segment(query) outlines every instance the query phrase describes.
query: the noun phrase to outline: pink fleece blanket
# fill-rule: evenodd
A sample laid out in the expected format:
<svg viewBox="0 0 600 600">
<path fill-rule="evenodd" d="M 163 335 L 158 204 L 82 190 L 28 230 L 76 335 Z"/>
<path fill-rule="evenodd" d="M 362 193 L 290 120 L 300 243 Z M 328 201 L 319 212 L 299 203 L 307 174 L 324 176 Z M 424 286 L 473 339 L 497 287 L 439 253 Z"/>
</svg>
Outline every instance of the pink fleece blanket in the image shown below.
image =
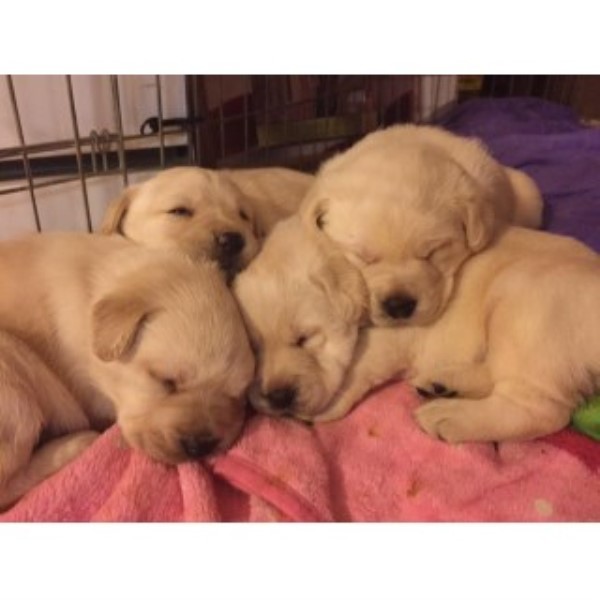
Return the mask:
<svg viewBox="0 0 600 600">
<path fill-rule="evenodd" d="M 4 521 L 496 521 L 600 521 L 600 445 L 570 430 L 534 442 L 451 446 L 428 437 L 417 428 L 410 414 L 419 401 L 404 384 L 394 384 L 375 393 L 342 421 L 310 427 L 294 421 L 254 415 L 239 441 L 228 453 L 212 460 L 167 467 L 123 446 L 116 426 L 109 430 L 78 459 L 38 487 L 0 517 Z"/>
</svg>

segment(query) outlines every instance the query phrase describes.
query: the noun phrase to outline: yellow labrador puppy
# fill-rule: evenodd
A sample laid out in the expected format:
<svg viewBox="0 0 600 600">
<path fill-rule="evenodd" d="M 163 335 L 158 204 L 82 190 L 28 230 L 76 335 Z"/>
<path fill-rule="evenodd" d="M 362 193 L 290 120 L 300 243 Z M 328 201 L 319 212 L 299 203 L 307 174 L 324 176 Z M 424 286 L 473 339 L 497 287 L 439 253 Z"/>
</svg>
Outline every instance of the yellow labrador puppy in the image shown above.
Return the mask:
<svg viewBox="0 0 600 600">
<path fill-rule="evenodd" d="M 117 421 L 127 442 L 158 460 L 173 463 L 201 456 L 228 446 L 241 431 L 245 409 L 244 394 L 253 377 L 254 363 L 241 315 L 216 266 L 205 261 L 195 262 L 179 253 L 144 248 L 121 237 L 77 234 L 43 234 L 0 243 L 0 478 L 0 506 L 6 506 L 82 451 L 98 435 L 89 430 L 100 430 Z"/>
<path fill-rule="evenodd" d="M 455 276 L 464 261 L 489 245 L 496 234 L 509 223 L 535 228 L 541 224 L 542 200 L 535 183 L 525 174 L 499 165 L 478 141 L 457 136 L 438 128 L 428 126 L 400 125 L 369 134 L 347 151 L 331 159 L 323 165 L 300 208 L 303 219 L 334 241 L 361 270 L 370 292 L 370 315 L 373 323 L 380 326 L 428 324 L 439 318 L 451 294 Z"/>
<path fill-rule="evenodd" d="M 103 233 L 119 233 L 137 242 L 156 247 L 178 247 L 194 258 L 202 257 L 216 260 L 229 276 L 245 267 L 258 251 L 261 241 L 276 222 L 294 213 L 314 177 L 300 172 L 282 168 L 272 168 L 218 171 L 194 167 L 177 167 L 165 170 L 142 184 L 131 186 L 109 205 L 101 229 Z"/>
<path fill-rule="evenodd" d="M 360 326 L 367 314 L 367 291 L 359 271 L 337 249 L 304 226 L 296 215 L 277 225 L 254 260 L 234 281 L 233 290 L 241 307 L 257 357 L 258 366 L 256 380 L 250 391 L 250 401 L 257 410 L 273 414 L 290 414 L 301 418 L 316 405 L 325 407 L 339 388 L 352 358 Z"/>
<path fill-rule="evenodd" d="M 409 380 L 426 396 L 435 398 L 415 411 L 418 423 L 430 435 L 452 442 L 518 440 L 533 438 L 559 430 L 569 423 L 571 413 L 584 398 L 597 390 L 600 383 L 600 259 L 595 252 L 574 240 L 553 234 L 512 227 L 507 229 L 491 247 L 468 261 L 458 276 L 454 294 L 442 316 L 432 325 L 397 328 L 369 328 L 362 331 L 352 364 L 342 387 L 324 411 L 322 400 L 303 407 L 302 417 L 311 412 L 315 421 L 340 419 L 373 387 L 400 376 Z"/>
</svg>

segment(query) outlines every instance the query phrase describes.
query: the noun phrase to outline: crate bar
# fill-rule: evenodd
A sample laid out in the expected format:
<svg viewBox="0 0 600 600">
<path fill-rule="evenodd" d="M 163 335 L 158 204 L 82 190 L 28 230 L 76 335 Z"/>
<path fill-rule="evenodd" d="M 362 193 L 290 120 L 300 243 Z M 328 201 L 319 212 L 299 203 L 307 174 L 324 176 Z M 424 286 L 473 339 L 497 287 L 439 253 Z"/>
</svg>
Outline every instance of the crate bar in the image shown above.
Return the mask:
<svg viewBox="0 0 600 600">
<path fill-rule="evenodd" d="M 29 163 L 32 176 L 36 180 L 35 188 L 41 187 L 37 178 L 67 175 L 78 175 L 78 170 L 74 160 L 74 155 L 62 155 L 44 158 L 37 158 L 29 156 Z M 126 158 L 129 170 L 140 170 L 157 169 L 157 147 L 126 150 Z M 119 163 L 119 157 L 116 150 L 103 151 L 102 157 L 104 164 L 102 170 L 93 171 L 93 165 L 94 153 L 82 152 L 83 169 L 87 180 L 93 175 L 98 175 L 109 169 L 118 169 Z M 14 159 L 9 161 L 0 161 L 0 182 L 26 179 L 23 167 L 22 159 Z M 165 161 L 167 165 L 173 166 L 182 164 L 187 155 L 187 149 L 185 145 L 165 146 Z"/>
<path fill-rule="evenodd" d="M 223 83 L 224 75 L 219 75 L 219 107 L 218 112 L 219 116 L 218 120 L 219 120 L 220 148 L 221 146 L 221 159 L 225 158 L 225 140 L 224 119 L 223 102 L 224 104 Z"/>
<path fill-rule="evenodd" d="M 6 75 L 6 79 L 10 97 L 12 108 L 20 144 L 21 146 L 24 169 L 26 175 L 33 213 L 37 231 L 41 233 L 41 223 L 34 189 L 34 185 L 29 162 L 21 121 L 18 108 L 14 86 L 11 75 Z"/>
<path fill-rule="evenodd" d="M 249 127 L 248 100 L 249 96 L 252 92 L 251 76 L 247 74 L 246 79 L 246 84 L 244 87 L 243 106 L 244 132 L 244 164 L 247 165 L 249 161 L 248 151 L 249 147 Z"/>
<path fill-rule="evenodd" d="M 69 150 L 75 147 L 74 140 L 59 140 L 59 141 L 34 144 L 28 144 L 28 155 L 65 150 Z M 106 130 L 102 130 L 102 139 L 97 131 L 93 130 L 88 137 L 80 137 L 80 142 L 82 147 L 95 144 L 98 146 L 102 143 L 110 144 L 119 138 L 116 134 L 111 134 Z M 22 148 L 18 145 L 17 147 L 3 148 L 0 149 L 0 161 L 13 156 L 20 156 L 22 153 Z M 148 139 L 148 134 L 123 135 L 124 142 Z M 184 134 L 184 130 L 167 130 L 163 132 L 165 137 Z"/>
<path fill-rule="evenodd" d="M 39 189 L 79 181 L 79 177 L 75 176 L 66 177 L 55 179 L 48 181 L 36 182 L 35 189 Z M 108 168 L 110 169 L 91 175 L 95 178 L 98 177 L 117 176 L 121 174 L 122 172 L 120 168 Z M 29 188 L 26 185 L 6 188 L 0 188 L 0 196 L 25 191 Z M 155 167 L 148 167 L 141 170 L 154 170 Z"/>
<path fill-rule="evenodd" d="M 201 76 L 195 76 L 187 75 L 184 79 L 187 115 L 192 121 L 192 126 L 188 128 L 186 132 L 188 152 L 187 151 L 188 165 L 192 165 L 201 164 L 200 143 L 200 124 L 197 119 L 198 113 L 198 83 Z"/>
<path fill-rule="evenodd" d="M 35 189 L 39 189 L 72 182 L 78 181 L 78 177 L 65 177 L 67 178 L 54 179 L 50 181 L 44 182 L 38 181 L 35 186 Z M 0 188 L 0 196 L 5 195 L 21 192 L 28 190 L 28 185 L 15 186 L 17 187 Z"/>
<path fill-rule="evenodd" d="M 265 131 L 268 131 L 269 125 L 269 110 L 270 106 L 269 97 L 269 75 L 265 75 L 264 84 L 264 96 L 265 100 L 264 113 L 265 123 L 264 125 Z M 270 138 L 267 137 L 265 149 L 265 154 L 267 161 L 269 161 L 271 154 Z"/>
<path fill-rule="evenodd" d="M 415 108 L 414 115 L 413 119 L 415 123 L 420 124 L 422 123 L 422 82 L 423 76 L 415 76 L 414 81 L 414 102 Z"/>
<path fill-rule="evenodd" d="M 563 89 L 561 93 L 561 102 L 564 104 L 570 105 L 572 101 L 573 91 L 573 82 L 572 77 L 574 76 L 568 75 L 564 75 L 563 78 L 564 86 L 563 84 Z"/>
<path fill-rule="evenodd" d="M 98 134 L 96 130 L 92 130 L 89 137 L 90 143 L 89 142 L 90 147 L 90 151 L 92 170 L 94 174 L 98 172 L 98 168 L 96 152 L 98 148 Z"/>
<path fill-rule="evenodd" d="M 527 96 L 532 96 L 533 94 L 535 82 L 535 76 L 531 75 L 528 75 L 528 81 Z"/>
<path fill-rule="evenodd" d="M 121 109 L 119 89 L 118 76 L 114 75 L 110 75 L 114 114 L 118 133 L 118 146 L 119 166 L 122 172 L 124 185 L 128 187 L 128 178 L 124 147 L 124 139 L 123 130 Z"/>
<path fill-rule="evenodd" d="M 162 89 L 161 84 L 160 75 L 155 75 L 155 79 L 157 92 L 157 100 L 158 122 L 159 131 L 160 151 L 160 161 L 161 169 L 164 169 L 166 165 L 165 158 L 165 145 L 164 141 L 163 120 L 162 93 Z"/>
<path fill-rule="evenodd" d="M 435 84 L 434 100 L 433 109 L 430 116 L 430 121 L 433 121 L 437 114 L 439 109 L 440 103 L 440 95 L 442 83 L 443 75 L 438 75 L 434 76 Z"/>
<path fill-rule="evenodd" d="M 546 74 L 545 78 L 543 94 L 543 99 L 548 100 L 549 100 L 550 94 L 551 80 L 551 76 Z"/>
<path fill-rule="evenodd" d="M 65 75 L 69 102 L 75 145 L 76 156 L 79 176 L 82 188 L 82 193 L 84 201 L 86 220 L 88 232 L 92 232 L 92 223 L 86 182 L 83 164 L 78 122 L 71 77 L 70 75 Z"/>
</svg>

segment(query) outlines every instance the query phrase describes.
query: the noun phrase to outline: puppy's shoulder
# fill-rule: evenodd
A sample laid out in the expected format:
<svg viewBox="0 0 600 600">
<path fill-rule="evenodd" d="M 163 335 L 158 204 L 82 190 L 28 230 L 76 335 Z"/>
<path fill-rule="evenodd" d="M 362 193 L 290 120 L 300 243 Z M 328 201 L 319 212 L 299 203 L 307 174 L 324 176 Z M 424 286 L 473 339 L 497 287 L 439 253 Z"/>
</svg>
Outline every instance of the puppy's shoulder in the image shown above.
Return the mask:
<svg viewBox="0 0 600 600">
<path fill-rule="evenodd" d="M 501 250 L 517 252 L 526 255 L 542 257 L 552 255 L 564 259 L 570 258 L 597 259 L 599 255 L 591 247 L 572 237 L 549 232 L 513 226 L 507 228 L 499 237 L 496 243 L 496 247 Z"/>
</svg>

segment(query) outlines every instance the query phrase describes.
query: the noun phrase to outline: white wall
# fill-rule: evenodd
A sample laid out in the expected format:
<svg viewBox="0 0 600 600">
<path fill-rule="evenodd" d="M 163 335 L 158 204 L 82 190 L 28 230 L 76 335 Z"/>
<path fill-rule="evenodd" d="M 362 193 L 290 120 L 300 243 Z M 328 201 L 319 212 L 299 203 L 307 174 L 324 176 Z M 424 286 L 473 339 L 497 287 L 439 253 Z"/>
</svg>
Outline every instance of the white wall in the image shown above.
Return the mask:
<svg viewBox="0 0 600 600">
<path fill-rule="evenodd" d="M 13 76 L 13 80 L 26 144 L 74 139 L 65 76 L 44 75 L 39 76 Z M 72 78 L 80 137 L 87 137 L 93 129 L 100 131 L 105 128 L 114 133 L 117 129 L 113 111 L 110 76 L 79 75 Z M 81 183 L 75 182 L 35 190 L 43 230 L 87 230 Z M 156 84 L 154 75 L 119 76 L 119 83 L 123 128 L 126 135 L 138 133 L 144 119 L 158 114 Z M 0 240 L 36 229 L 29 193 L 26 191 L 0 195 Z M 122 177 L 93 177 L 86 181 L 94 227 L 98 226 L 108 202 L 122 191 L 123 183 Z M 184 76 L 170 75 L 161 77 L 163 118 L 186 116 Z M 19 146 L 17 130 L 10 101 L 7 82 L 2 78 L 0 82 L 0 149 Z M 130 174 L 130 184 L 149 177 L 152 173 Z M 3 189 L 26 185 L 25 181 L 0 182 Z M 181 139 L 166 138 L 166 143 L 180 143 Z"/>
</svg>

